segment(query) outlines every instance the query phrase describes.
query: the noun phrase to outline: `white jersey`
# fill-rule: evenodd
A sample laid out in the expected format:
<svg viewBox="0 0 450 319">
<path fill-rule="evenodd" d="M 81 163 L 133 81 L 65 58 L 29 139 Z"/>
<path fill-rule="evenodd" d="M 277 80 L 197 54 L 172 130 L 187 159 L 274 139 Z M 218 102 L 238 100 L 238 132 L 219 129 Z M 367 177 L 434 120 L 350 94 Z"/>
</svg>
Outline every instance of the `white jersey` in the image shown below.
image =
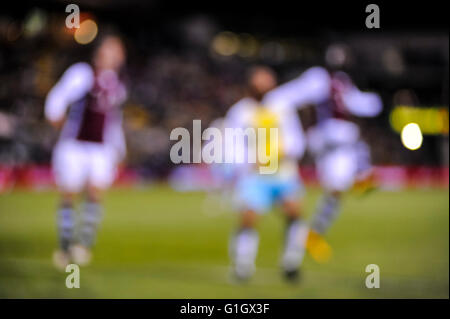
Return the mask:
<svg viewBox="0 0 450 319">
<path fill-rule="evenodd" d="M 357 125 L 348 120 L 349 115 L 361 117 L 373 117 L 379 114 L 382 109 L 382 103 L 380 98 L 376 93 L 360 91 L 351 81 L 347 74 L 342 72 L 338 72 L 331 74 L 323 68 L 319 67 L 313 67 L 305 72 L 300 78 L 304 82 L 302 90 L 309 91 L 307 94 L 314 94 L 314 98 L 307 102 L 315 105 L 318 124 L 308 134 L 308 143 L 311 150 L 315 153 L 320 152 L 325 146 L 334 145 L 354 144 L 359 140 L 360 132 Z M 320 87 L 320 90 L 315 90 L 311 93 L 311 87 Z M 315 86 L 308 83 L 316 83 Z"/>
<path fill-rule="evenodd" d="M 342 87 L 347 79 L 345 73 L 337 73 L 336 77 L 321 67 L 312 67 L 296 78 L 268 92 L 260 102 L 250 98 L 244 98 L 232 106 L 226 116 L 226 127 L 245 128 L 250 127 L 256 109 L 262 106 L 277 114 L 280 123 L 281 141 L 284 156 L 292 161 L 302 159 L 306 148 L 307 140 L 297 113 L 298 109 L 308 105 L 315 105 L 318 115 L 320 134 L 315 134 L 308 142 L 311 148 L 318 150 L 329 143 L 336 144 L 352 144 L 358 141 L 360 133 L 357 125 L 336 114 L 350 114 L 363 117 L 375 116 L 381 112 L 382 106 L 380 97 L 376 93 L 362 92 L 349 81 Z M 235 145 L 229 149 L 246 154 L 246 145 Z M 337 97 L 336 86 L 339 91 L 338 97 L 341 103 L 332 104 Z M 342 109 L 336 109 L 335 105 Z"/>
<path fill-rule="evenodd" d="M 332 74 L 320 67 L 315 67 L 306 71 L 299 79 L 303 82 L 301 87 L 305 95 L 314 95 L 314 99 L 309 99 L 308 103 L 315 104 L 318 125 L 309 129 L 307 134 L 308 146 L 315 156 L 318 176 L 322 186 L 329 191 L 344 191 L 350 188 L 353 184 L 359 169 L 361 143 L 359 127 L 347 119 L 349 115 L 364 117 L 372 117 L 378 115 L 382 109 L 382 103 L 380 98 L 377 94 L 369 92 L 361 92 L 357 87 L 353 85 L 349 77 L 343 71 Z M 363 157 L 367 155 L 368 151 L 364 151 Z M 321 90 L 310 90 L 315 87 Z"/>
<path fill-rule="evenodd" d="M 45 115 L 47 119 L 53 122 L 63 120 L 69 108 L 69 112 L 60 136 L 60 140 L 72 139 L 82 141 L 106 144 L 111 147 L 117 152 L 117 156 L 121 158 L 125 155 L 125 142 L 122 127 L 122 118 L 120 107 L 126 97 L 126 89 L 115 72 L 108 70 L 96 74 L 90 65 L 86 63 L 76 63 L 67 69 L 61 78 L 48 94 L 45 104 Z"/>
<path fill-rule="evenodd" d="M 72 193 L 78 193 L 87 185 L 106 190 L 114 181 L 117 171 L 117 163 L 125 156 L 125 141 L 121 123 L 122 122 L 120 107 L 126 96 L 126 92 L 116 73 L 109 71 L 103 71 L 96 74 L 88 63 L 78 63 L 69 67 L 57 84 L 52 88 L 47 97 L 45 107 L 45 115 L 48 120 L 55 122 L 65 119 L 68 108 L 68 114 L 58 142 L 54 149 L 52 159 L 52 168 L 56 184 L 62 190 Z"/>
<path fill-rule="evenodd" d="M 304 131 L 296 110 L 311 103 L 316 103 L 322 100 L 328 89 L 328 77 L 317 69 L 311 69 L 297 78 L 286 83 L 266 93 L 261 102 L 249 97 L 242 99 L 232 106 L 227 113 L 226 118 L 226 126 L 236 128 L 236 127 L 243 128 L 251 127 L 257 108 L 264 107 L 277 115 L 279 123 L 281 142 L 283 149 L 283 155 L 287 158 L 293 160 L 298 160 L 302 158 L 305 152 L 306 146 L 306 140 Z M 242 151 L 246 145 L 236 145 L 234 149 Z"/>
</svg>

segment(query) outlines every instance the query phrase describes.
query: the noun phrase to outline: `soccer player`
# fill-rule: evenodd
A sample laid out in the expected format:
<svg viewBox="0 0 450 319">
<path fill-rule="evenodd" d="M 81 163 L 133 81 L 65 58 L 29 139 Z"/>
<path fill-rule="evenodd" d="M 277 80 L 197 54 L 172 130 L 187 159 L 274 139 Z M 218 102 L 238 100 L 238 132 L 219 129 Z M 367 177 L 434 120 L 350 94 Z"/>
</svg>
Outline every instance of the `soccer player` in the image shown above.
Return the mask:
<svg viewBox="0 0 450 319">
<path fill-rule="evenodd" d="M 361 139 L 359 127 L 351 121 L 351 116 L 366 117 L 374 117 L 382 111 L 382 103 L 380 98 L 377 94 L 369 92 L 361 92 L 353 83 L 348 75 L 343 72 L 332 72 L 320 67 L 315 67 L 305 71 L 304 82 L 305 87 L 311 86 L 306 82 L 319 83 L 327 89 L 319 93 L 314 103 L 316 111 L 317 123 L 314 127 L 308 130 L 308 145 L 315 158 L 319 181 L 324 190 L 324 194 L 311 223 L 311 229 L 306 244 L 307 250 L 316 261 L 323 262 L 330 258 L 331 250 L 322 237 L 338 214 L 340 201 L 343 193 L 353 186 L 358 176 L 367 175 L 370 170 L 370 151 L 367 145 Z"/>
<path fill-rule="evenodd" d="M 278 169 L 272 174 L 262 174 L 259 168 L 267 164 L 259 162 L 252 164 L 247 162 L 240 164 L 234 164 L 234 172 L 237 176 L 235 185 L 236 201 L 240 212 L 239 225 L 230 242 L 230 254 L 232 261 L 234 275 L 239 279 L 244 280 L 250 278 L 254 271 L 259 239 L 256 227 L 259 216 L 267 212 L 276 204 L 280 204 L 286 218 L 287 224 L 281 266 L 285 277 L 290 280 L 297 279 L 304 252 L 304 244 L 308 231 L 300 213 L 299 200 L 304 190 L 298 173 L 297 160 L 303 156 L 306 143 L 302 127 L 296 112 L 297 100 L 297 94 L 290 89 L 296 89 L 296 81 L 289 82 L 277 88 L 275 73 L 269 68 L 262 66 L 252 67 L 248 74 L 248 95 L 230 108 L 225 119 L 225 127 L 234 129 L 263 128 L 268 134 L 271 128 L 279 129 L 278 139 L 271 136 L 262 144 L 266 144 L 266 155 L 270 149 L 269 159 L 278 161 Z M 236 156 L 247 154 L 247 149 L 252 146 L 250 142 L 244 143 L 235 141 L 234 150 Z M 276 146 L 278 152 L 272 153 Z"/>
<path fill-rule="evenodd" d="M 59 249 L 54 252 L 53 261 L 57 268 L 64 269 L 71 261 L 83 266 L 91 261 L 91 253 L 102 214 L 101 200 L 102 194 L 114 181 L 117 166 L 124 158 L 126 149 L 122 126 L 121 106 L 126 98 L 126 90 L 120 76 L 126 57 L 125 47 L 121 39 L 114 35 L 106 35 L 100 41 L 94 52 L 91 63 L 80 62 L 69 67 L 55 86 L 50 90 L 45 103 L 45 116 L 56 128 L 62 128 L 59 139 L 53 151 L 52 166 L 56 184 L 61 194 L 61 198 L 57 215 L 57 221 L 59 241 Z M 77 195 L 85 192 L 85 200 L 81 217 L 76 229 L 74 202 Z"/>
</svg>

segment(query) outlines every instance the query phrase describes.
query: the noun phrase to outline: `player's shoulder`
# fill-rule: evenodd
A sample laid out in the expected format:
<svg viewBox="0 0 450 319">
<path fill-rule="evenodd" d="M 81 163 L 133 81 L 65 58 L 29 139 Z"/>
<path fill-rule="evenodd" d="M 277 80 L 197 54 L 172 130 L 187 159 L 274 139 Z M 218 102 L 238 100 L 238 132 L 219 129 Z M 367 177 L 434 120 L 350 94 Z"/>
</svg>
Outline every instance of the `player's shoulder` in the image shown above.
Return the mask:
<svg viewBox="0 0 450 319">
<path fill-rule="evenodd" d="M 227 123 L 232 123 L 238 126 L 247 122 L 252 115 L 256 105 L 256 102 L 253 98 L 245 97 L 240 100 L 231 106 L 226 115 Z"/>
<path fill-rule="evenodd" d="M 76 80 L 81 81 L 85 81 L 90 82 L 93 80 L 94 76 L 94 71 L 90 64 L 85 62 L 77 62 L 68 67 L 64 74 L 64 78 L 71 79 L 72 81 Z"/>
<path fill-rule="evenodd" d="M 301 75 L 303 76 L 318 79 L 330 79 L 330 74 L 327 69 L 321 66 L 313 66 L 304 71 L 305 72 Z"/>
<path fill-rule="evenodd" d="M 256 103 L 255 100 L 249 97 L 245 97 L 243 98 L 231 106 L 228 111 L 227 114 L 231 115 L 237 113 L 243 112 L 249 109 L 254 107 Z"/>
</svg>

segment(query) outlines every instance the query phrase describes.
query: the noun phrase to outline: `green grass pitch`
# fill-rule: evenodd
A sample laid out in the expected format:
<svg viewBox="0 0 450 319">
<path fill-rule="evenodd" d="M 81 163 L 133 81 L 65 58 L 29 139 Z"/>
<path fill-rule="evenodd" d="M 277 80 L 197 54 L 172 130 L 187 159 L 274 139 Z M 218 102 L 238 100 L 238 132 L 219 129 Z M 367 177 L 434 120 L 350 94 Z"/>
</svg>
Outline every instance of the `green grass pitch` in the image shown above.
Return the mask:
<svg viewBox="0 0 450 319">
<path fill-rule="evenodd" d="M 236 221 L 236 214 L 226 210 L 204 210 L 205 193 L 177 193 L 164 184 L 147 187 L 110 190 L 105 199 L 105 215 L 96 246 L 93 263 L 89 266 L 81 269 L 81 286 L 78 290 L 65 288 L 66 273 L 56 271 L 51 264 L 51 255 L 56 243 L 55 209 L 58 195 L 53 191 L 33 192 L 18 190 L 0 196 L 0 298 L 409 298 L 449 298 L 449 190 L 411 190 L 396 192 L 377 191 L 364 197 L 348 194 L 344 200 L 340 217 L 333 226 L 327 238 L 335 251 L 330 263 L 319 265 L 307 256 L 303 265 L 303 281 L 297 285 L 288 284 L 281 278 L 278 265 L 282 238 L 283 220 L 276 211 L 264 216 L 259 225 L 260 235 L 260 249 L 257 261 L 257 273 L 248 284 L 234 284 L 229 277 L 227 246 L 229 234 Z M 365 288 L 365 266 L 376 263 L 380 268 L 380 289 Z M 318 189 L 308 189 L 304 205 L 306 215 L 310 216 L 320 193 Z"/>
</svg>

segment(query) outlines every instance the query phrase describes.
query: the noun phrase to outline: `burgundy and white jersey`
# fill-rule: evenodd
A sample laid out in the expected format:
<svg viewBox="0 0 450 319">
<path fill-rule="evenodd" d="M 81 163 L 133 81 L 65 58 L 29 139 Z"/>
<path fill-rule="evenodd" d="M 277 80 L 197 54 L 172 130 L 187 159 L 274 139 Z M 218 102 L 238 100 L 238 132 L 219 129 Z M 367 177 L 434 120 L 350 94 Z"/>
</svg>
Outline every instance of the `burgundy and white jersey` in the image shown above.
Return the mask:
<svg viewBox="0 0 450 319">
<path fill-rule="evenodd" d="M 319 121 L 331 118 L 341 118 L 348 114 L 361 117 L 372 117 L 378 115 L 382 109 L 382 103 L 378 94 L 371 92 L 362 92 L 353 84 L 349 76 L 343 72 L 330 73 L 325 69 L 321 67 L 312 67 L 296 78 L 280 86 L 266 95 L 265 100 L 269 102 L 273 100 L 287 108 L 300 108 L 305 105 L 314 104 L 318 109 L 319 117 Z"/>
<path fill-rule="evenodd" d="M 60 139 L 73 139 L 88 142 L 109 144 L 114 147 L 121 157 L 125 152 L 125 145 L 122 127 L 122 116 L 120 108 L 126 97 L 126 90 L 115 71 L 107 70 L 96 73 L 88 63 L 77 63 L 68 68 L 62 77 L 49 93 L 46 100 L 45 113 L 46 118 L 52 121 L 58 121 L 63 119 L 69 109 L 65 123 L 61 133 Z"/>
<path fill-rule="evenodd" d="M 298 109 L 307 105 L 314 105 L 316 109 L 318 123 L 317 128 L 320 128 L 322 139 L 335 144 L 352 143 L 359 139 L 359 129 L 357 125 L 347 120 L 349 114 L 360 117 L 372 117 L 378 115 L 382 109 L 382 103 L 380 97 L 376 93 L 360 91 L 352 82 L 348 76 L 344 72 L 330 73 L 325 69 L 321 67 L 312 67 L 296 78 L 280 86 L 266 95 L 264 99 L 268 103 L 276 105 L 285 109 Z M 315 142 L 315 146 L 321 143 Z"/>
</svg>

